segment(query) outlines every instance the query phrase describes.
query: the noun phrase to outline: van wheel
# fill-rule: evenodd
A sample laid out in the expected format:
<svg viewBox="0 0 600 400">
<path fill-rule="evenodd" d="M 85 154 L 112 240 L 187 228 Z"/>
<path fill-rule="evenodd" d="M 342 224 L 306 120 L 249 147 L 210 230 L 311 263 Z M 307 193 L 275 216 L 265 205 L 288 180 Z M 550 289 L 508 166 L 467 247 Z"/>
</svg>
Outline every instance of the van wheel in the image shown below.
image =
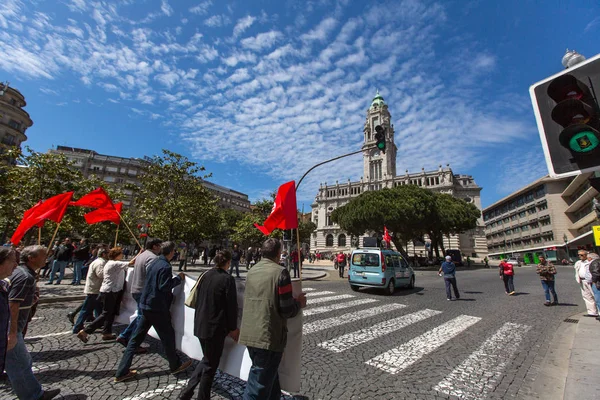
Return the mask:
<svg viewBox="0 0 600 400">
<path fill-rule="evenodd" d="M 359 289 L 360 288 L 356 285 L 350 285 L 351 290 L 357 292 Z"/>
<path fill-rule="evenodd" d="M 413 274 L 410 281 L 409 286 L 408 284 L 408 289 L 414 289 L 415 287 L 415 278 L 414 274 Z"/>
<path fill-rule="evenodd" d="M 385 290 L 385 295 L 393 295 L 395 291 L 395 284 L 394 279 L 390 279 L 390 280 Z"/>
</svg>

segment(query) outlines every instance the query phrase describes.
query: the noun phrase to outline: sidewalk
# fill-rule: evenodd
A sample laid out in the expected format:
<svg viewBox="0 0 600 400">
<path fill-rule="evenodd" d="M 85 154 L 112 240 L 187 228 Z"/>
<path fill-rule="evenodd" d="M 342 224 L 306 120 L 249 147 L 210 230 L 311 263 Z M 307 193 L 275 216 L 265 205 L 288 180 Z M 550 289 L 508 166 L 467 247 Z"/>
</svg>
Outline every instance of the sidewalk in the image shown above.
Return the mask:
<svg viewBox="0 0 600 400">
<path fill-rule="evenodd" d="M 84 285 L 70 285 L 72 278 L 72 273 L 66 272 L 63 282 L 59 285 L 46 285 L 47 278 L 40 278 L 39 284 L 40 292 L 40 304 L 68 301 L 76 301 L 86 299 L 83 293 Z M 324 268 L 313 264 L 306 264 L 303 268 L 302 274 L 303 280 L 310 280 L 321 279 L 327 277 L 327 273 Z M 211 268 L 202 264 L 190 265 L 188 263 L 187 269 L 184 273 L 195 279 L 203 272 Z M 247 275 L 247 271 L 245 265 L 240 265 L 240 279 L 245 280 Z M 173 265 L 173 273 L 177 274 L 179 265 L 176 261 Z M 294 281 L 298 279 L 291 279 Z"/>
<path fill-rule="evenodd" d="M 541 399 L 546 400 L 591 400 L 600 398 L 600 381 L 598 377 L 600 373 L 600 349 L 595 349 L 595 343 L 600 342 L 600 322 L 593 318 L 583 316 L 583 313 L 578 313 L 565 320 L 558 328 L 529 390 L 521 398 L 525 400 Z"/>
</svg>

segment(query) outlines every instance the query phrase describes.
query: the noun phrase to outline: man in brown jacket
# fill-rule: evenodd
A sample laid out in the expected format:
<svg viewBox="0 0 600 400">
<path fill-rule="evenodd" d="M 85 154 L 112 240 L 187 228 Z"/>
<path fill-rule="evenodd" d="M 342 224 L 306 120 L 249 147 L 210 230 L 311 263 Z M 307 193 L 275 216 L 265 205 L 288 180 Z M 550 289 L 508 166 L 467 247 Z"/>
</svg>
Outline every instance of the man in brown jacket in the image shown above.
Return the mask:
<svg viewBox="0 0 600 400">
<path fill-rule="evenodd" d="M 558 300 L 557 295 L 555 291 L 555 276 L 557 272 L 555 266 L 545 260 L 545 257 L 539 256 L 540 264 L 537 266 L 536 273 L 540 275 L 541 282 L 545 292 L 546 301 L 544 304 L 545 306 L 558 305 Z M 551 304 L 550 300 L 550 292 L 552 293 L 553 301 Z"/>
</svg>

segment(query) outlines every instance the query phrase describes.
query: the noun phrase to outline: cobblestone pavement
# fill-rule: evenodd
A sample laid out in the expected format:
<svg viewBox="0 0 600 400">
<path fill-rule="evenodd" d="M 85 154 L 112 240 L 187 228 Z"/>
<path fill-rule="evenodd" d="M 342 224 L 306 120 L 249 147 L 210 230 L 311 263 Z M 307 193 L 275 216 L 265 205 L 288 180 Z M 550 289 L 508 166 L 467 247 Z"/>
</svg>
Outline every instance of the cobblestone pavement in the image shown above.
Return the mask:
<svg viewBox="0 0 600 400">
<path fill-rule="evenodd" d="M 496 269 L 458 272 L 457 277 L 461 300 L 447 302 L 443 280 L 431 271 L 418 272 L 414 290 L 401 289 L 389 298 L 376 290 L 350 291 L 347 281 L 338 279 L 305 282 L 309 305 L 305 310 L 301 393 L 295 398 L 326 399 L 517 399 L 535 377 L 539 361 L 547 350 L 555 328 L 567 317 L 584 314 L 585 309 L 570 267 L 558 267 L 556 288 L 561 306 L 545 307 L 542 287 L 533 267 L 517 269 L 515 278 L 516 296 L 507 296 Z M 71 327 L 64 314 L 78 303 L 43 304 L 30 327 L 27 341 L 38 378 L 45 388 L 61 387 L 63 399 L 175 399 L 192 371 L 174 377 L 168 373 L 166 360 L 161 357 L 160 343 L 149 340 L 150 353 L 134 358 L 134 366 L 140 373 L 138 379 L 128 383 L 115 384 L 111 379 L 124 349 L 118 343 L 101 343 L 97 334 L 85 346 L 69 333 Z M 239 399 L 245 382 L 225 374 L 219 374 L 213 387 L 214 399 Z M 12 399 L 8 384 L 0 390 L 0 399 Z"/>
</svg>

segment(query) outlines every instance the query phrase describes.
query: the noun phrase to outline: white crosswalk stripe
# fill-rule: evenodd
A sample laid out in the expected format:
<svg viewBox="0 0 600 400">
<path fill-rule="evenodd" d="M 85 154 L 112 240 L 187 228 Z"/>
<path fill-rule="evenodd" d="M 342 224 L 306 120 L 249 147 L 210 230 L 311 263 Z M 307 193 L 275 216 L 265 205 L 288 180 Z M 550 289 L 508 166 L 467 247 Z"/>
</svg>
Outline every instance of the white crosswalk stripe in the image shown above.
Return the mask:
<svg viewBox="0 0 600 400">
<path fill-rule="evenodd" d="M 307 287 L 303 287 L 302 290 L 303 292 L 307 292 L 316 291 L 316 289 L 314 288 Z"/>
<path fill-rule="evenodd" d="M 426 309 L 420 311 L 385 321 L 363 329 L 343 335 L 327 341 L 318 344 L 319 347 L 338 353 L 348 349 L 401 329 L 405 327 L 442 313 L 439 311 Z"/>
<path fill-rule="evenodd" d="M 332 296 L 327 297 L 323 297 L 312 299 L 312 298 L 308 300 L 308 304 L 311 305 L 324 303 L 333 301 L 346 299 L 355 297 L 355 296 L 347 294 L 342 295 Z"/>
<path fill-rule="evenodd" d="M 518 351 L 520 343 L 525 335 L 531 328 L 530 326 L 511 323 L 505 323 L 495 334 L 488 339 L 462 363 L 456 368 L 443 380 L 433 388 L 437 391 L 449 395 L 453 395 L 465 400 L 485 398 L 488 392 L 492 391 L 506 366 L 509 359 Z"/>
<path fill-rule="evenodd" d="M 303 315 L 306 316 L 319 314 L 331 311 L 344 309 L 371 303 L 377 302 L 379 301 L 375 299 L 368 298 L 364 299 L 355 300 L 347 302 L 334 304 L 331 305 L 312 308 L 308 308 L 303 311 Z"/>
<path fill-rule="evenodd" d="M 370 317 L 387 312 L 400 309 L 406 307 L 406 305 L 394 303 L 380 306 L 358 311 L 320 320 L 314 321 L 303 326 L 303 333 L 306 334 L 317 332 L 337 326 L 356 321 Z"/>
<path fill-rule="evenodd" d="M 321 296 L 335 294 L 335 292 L 329 291 L 322 291 L 320 292 L 312 292 L 306 293 L 306 297 Z"/>
<path fill-rule="evenodd" d="M 400 346 L 379 355 L 366 362 L 366 364 L 373 366 L 391 374 L 395 374 L 409 367 L 424 356 L 432 352 L 474 324 L 481 320 L 482 318 L 464 315 L 461 315 L 411 340 Z"/>
</svg>

